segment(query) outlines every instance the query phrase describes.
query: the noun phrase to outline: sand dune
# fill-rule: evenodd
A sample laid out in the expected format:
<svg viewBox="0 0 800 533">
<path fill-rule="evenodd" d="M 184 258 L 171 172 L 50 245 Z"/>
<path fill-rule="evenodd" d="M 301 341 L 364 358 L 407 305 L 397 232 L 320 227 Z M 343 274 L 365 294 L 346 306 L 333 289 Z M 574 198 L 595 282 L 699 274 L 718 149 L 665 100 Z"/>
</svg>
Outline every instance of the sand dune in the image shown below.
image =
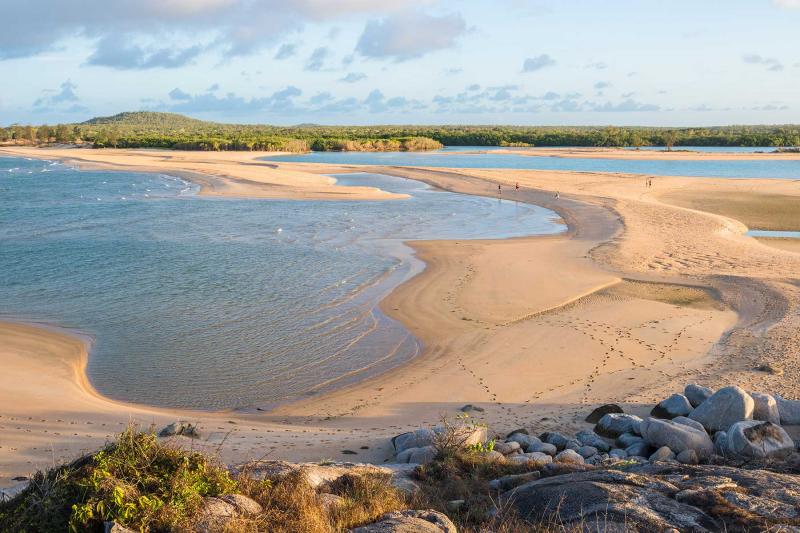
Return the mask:
<svg viewBox="0 0 800 533">
<path fill-rule="evenodd" d="M 497 183 L 521 183 L 522 189 L 503 196 L 556 209 L 569 225 L 569 232 L 560 236 L 489 241 L 414 242 L 412 246 L 427 264 L 425 271 L 394 291 L 381 305 L 385 312 L 400 320 L 424 342 L 425 354 L 400 368 L 360 384 L 265 413 L 203 413 L 160 410 L 121 404 L 92 394 L 77 371 L 86 345 L 61 333 L 20 325 L 0 326 L 0 359 L 6 372 L 0 374 L 0 482 L 98 446 L 131 419 L 160 425 L 178 417 L 199 421 L 207 436 L 195 445 L 219 450 L 225 460 L 259 457 L 317 460 L 323 458 L 383 461 L 389 456 L 388 436 L 454 413 L 467 402 L 485 408 L 478 416 L 499 433 L 522 425 L 537 430 L 578 426 L 591 406 L 612 401 L 627 404 L 633 412 L 646 410 L 651 402 L 691 380 L 710 385 L 737 383 L 752 390 L 766 390 L 796 398 L 800 375 L 800 313 L 800 254 L 770 247 L 744 235 L 747 226 L 735 216 L 755 210 L 751 204 L 720 213 L 708 200 L 710 191 L 733 195 L 753 190 L 776 197 L 783 213 L 800 209 L 797 183 L 778 180 L 724 180 L 658 177 L 649 190 L 640 176 L 592 173 L 463 169 L 391 168 L 369 169 L 421 180 L 444 189 L 495 197 Z M 171 168 L 196 167 L 211 175 L 216 165 L 205 154 L 175 153 Z M 341 171 L 324 165 L 278 164 L 270 170 L 283 177 Z M 777 362 L 786 370 L 782 376 L 753 370 L 763 361 Z M 280 194 L 283 185 L 265 185 L 269 194 Z M 356 457 L 340 454 L 343 449 L 359 450 Z M 157 164 L 148 151 L 143 165 Z"/>
</svg>

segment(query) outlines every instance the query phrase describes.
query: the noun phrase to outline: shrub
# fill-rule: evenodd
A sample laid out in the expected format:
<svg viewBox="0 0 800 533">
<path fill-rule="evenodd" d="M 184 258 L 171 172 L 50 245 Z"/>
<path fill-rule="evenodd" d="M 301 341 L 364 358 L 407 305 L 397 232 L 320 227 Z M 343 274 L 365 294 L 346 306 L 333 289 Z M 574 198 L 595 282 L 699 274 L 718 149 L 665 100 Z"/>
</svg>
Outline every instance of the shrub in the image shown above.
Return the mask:
<svg viewBox="0 0 800 533">
<path fill-rule="evenodd" d="M 61 530 L 82 531 L 100 528 L 104 521 L 114 521 L 135 529 L 181 529 L 189 523 L 198 510 L 204 496 L 215 496 L 231 492 L 236 486 L 226 469 L 203 454 L 180 449 L 176 446 L 159 442 L 153 433 L 139 431 L 132 425 L 119 436 L 118 440 L 96 453 L 45 473 L 37 472 L 28 488 L 15 499 L 0 507 L 0 531 L 54 531 Z"/>
</svg>

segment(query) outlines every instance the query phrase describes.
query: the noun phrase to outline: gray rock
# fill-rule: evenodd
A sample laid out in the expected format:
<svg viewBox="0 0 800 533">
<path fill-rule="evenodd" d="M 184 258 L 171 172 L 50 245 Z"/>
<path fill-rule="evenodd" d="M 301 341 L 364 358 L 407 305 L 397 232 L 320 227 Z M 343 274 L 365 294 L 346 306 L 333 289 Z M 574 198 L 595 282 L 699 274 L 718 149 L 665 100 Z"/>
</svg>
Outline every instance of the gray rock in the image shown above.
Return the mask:
<svg viewBox="0 0 800 533">
<path fill-rule="evenodd" d="M 703 425 L 700 423 L 687 417 L 679 416 L 671 420 L 675 423 L 693 427 L 698 430 L 704 432 L 706 431 Z"/>
<path fill-rule="evenodd" d="M 753 419 L 760 421 L 767 421 L 777 425 L 781 424 L 780 415 L 776 401 L 773 396 L 767 394 L 752 392 L 750 394 L 754 401 Z"/>
<path fill-rule="evenodd" d="M 397 454 L 395 460 L 399 463 L 403 463 L 426 464 L 433 461 L 436 457 L 438 453 L 437 448 L 429 444 L 429 446 L 409 448 Z"/>
<path fill-rule="evenodd" d="M 286 476 L 298 473 L 302 475 L 310 486 L 315 489 L 324 491 L 325 487 L 334 483 L 344 475 L 381 475 L 390 476 L 392 486 L 406 493 L 413 494 L 418 488 L 412 477 L 417 466 L 416 464 L 389 464 L 377 465 L 362 463 L 339 462 L 322 464 L 318 463 L 292 463 L 284 461 L 270 460 L 260 460 L 247 462 L 229 467 L 234 477 L 244 474 L 255 480 L 280 480 Z"/>
<path fill-rule="evenodd" d="M 500 463 L 505 462 L 506 458 L 502 453 L 493 450 L 491 451 L 487 451 L 482 454 L 485 461 L 493 463 Z"/>
<path fill-rule="evenodd" d="M 396 453 L 400 453 L 411 448 L 419 448 L 433 445 L 435 440 L 435 434 L 432 429 L 422 428 L 411 432 L 408 432 L 395 436 L 391 441 Z"/>
<path fill-rule="evenodd" d="M 556 432 L 545 432 L 539 436 L 540 440 L 545 443 L 551 444 L 556 446 L 557 450 L 563 450 L 566 446 L 570 439 L 560 433 Z"/>
<path fill-rule="evenodd" d="M 729 386 L 719 390 L 692 411 L 688 418 L 701 423 L 709 432 L 723 430 L 727 431 L 730 426 L 737 422 L 752 419 L 754 407 L 754 401 L 747 392 L 736 386 Z"/>
<path fill-rule="evenodd" d="M 421 448 L 412 448 L 406 449 L 399 453 L 395 457 L 395 461 L 399 463 L 405 463 L 403 464 L 409 463 L 410 457 L 414 453 Z"/>
<path fill-rule="evenodd" d="M 635 531 L 667 531 L 671 529 L 704 532 L 721 530 L 720 525 L 708 514 L 695 507 L 678 503 L 671 497 L 677 490 L 674 484 L 655 477 L 647 477 L 627 472 L 603 469 L 579 472 L 542 479 L 528 483 L 502 494 L 499 499 L 499 507 L 513 513 L 532 524 L 558 524 L 557 529 L 567 531 L 593 531 L 612 532 Z"/>
<path fill-rule="evenodd" d="M 238 513 L 234 505 L 219 498 L 213 497 L 203 497 L 201 505 L 197 529 L 201 533 L 209 533 L 224 530 L 227 524 L 237 517 Z"/>
<path fill-rule="evenodd" d="M 318 494 L 317 497 L 319 504 L 329 513 L 342 506 L 346 503 L 345 499 L 338 495 L 323 492 Z"/>
<path fill-rule="evenodd" d="M 698 455 L 694 450 L 690 449 L 686 449 L 677 454 L 676 459 L 679 463 L 690 465 L 695 465 L 699 463 L 699 459 Z"/>
<path fill-rule="evenodd" d="M 724 457 L 728 455 L 727 444 L 727 432 L 723 431 L 719 431 L 714 434 L 713 439 L 714 446 L 714 450 L 716 454 Z"/>
<path fill-rule="evenodd" d="M 431 462 L 435 459 L 438 454 L 437 449 L 433 446 L 424 446 L 426 447 L 415 448 L 412 453 L 411 453 L 407 462 L 409 463 L 422 464 L 426 464 Z"/>
<path fill-rule="evenodd" d="M 552 444 L 548 443 L 538 442 L 540 443 L 532 443 L 525 451 L 529 453 L 535 452 L 544 453 L 552 456 L 556 454 L 558 450 L 556 446 Z"/>
<path fill-rule="evenodd" d="M 674 421 L 648 418 L 641 424 L 642 434 L 648 444 L 655 448 L 666 446 L 678 455 L 685 450 L 693 450 L 701 460 L 707 459 L 714 453 L 714 445 L 706 432 L 689 425 L 680 424 Z"/>
<path fill-rule="evenodd" d="M 626 414 L 616 414 L 612 413 L 603 416 L 594 428 L 594 432 L 602 437 L 615 438 L 624 433 L 629 433 L 640 434 L 639 427 L 642 419 L 638 416 Z"/>
<path fill-rule="evenodd" d="M 584 464 L 584 458 L 574 450 L 567 449 L 557 454 L 554 459 L 554 462 L 559 463 L 580 464 Z"/>
<path fill-rule="evenodd" d="M 434 434 L 441 435 L 448 431 L 452 431 L 455 439 L 459 445 L 464 447 L 484 443 L 488 440 L 488 428 L 484 425 L 477 425 L 466 423 L 461 426 L 453 428 L 446 428 L 439 426 L 433 428 Z"/>
<path fill-rule="evenodd" d="M 506 456 L 506 462 L 512 464 L 525 465 L 529 462 L 529 458 L 524 454 L 516 454 L 512 455 Z"/>
<path fill-rule="evenodd" d="M 606 452 L 610 450 L 610 445 L 601 437 L 592 431 L 584 430 L 576 434 L 576 438 L 583 446 L 592 446 L 602 452 Z"/>
<path fill-rule="evenodd" d="M 569 439 L 564 447 L 564 449 L 570 449 L 576 451 L 583 446 L 582 445 L 577 439 L 570 439 L 570 441 Z"/>
<path fill-rule="evenodd" d="M 400 453 L 411 448 L 423 448 L 436 445 L 437 441 L 437 436 L 442 435 L 446 432 L 451 432 L 449 440 L 454 444 L 460 446 L 468 446 L 486 442 L 488 435 L 487 428 L 484 426 L 468 424 L 464 424 L 460 426 L 449 428 L 438 426 L 431 429 L 423 428 L 401 434 L 393 437 L 391 441 L 396 453 Z"/>
<path fill-rule="evenodd" d="M 263 510 L 262 506 L 254 500 L 241 494 L 226 494 L 228 495 L 221 496 L 220 499 L 234 506 L 238 514 L 244 516 L 252 516 L 260 514 Z"/>
<path fill-rule="evenodd" d="M 589 423 L 596 424 L 603 416 L 607 414 L 614 413 L 620 414 L 624 413 L 623 409 L 617 404 L 606 404 L 596 408 L 586 417 L 585 421 Z"/>
<path fill-rule="evenodd" d="M 553 458 L 551 455 L 539 452 L 533 452 L 522 455 L 528 458 L 528 461 L 537 464 L 541 465 L 545 464 L 549 464 L 553 462 Z"/>
<path fill-rule="evenodd" d="M 712 395 L 713 391 L 709 388 L 694 384 L 690 384 L 685 387 L 684 395 L 688 400 L 692 407 L 697 407 Z"/>
<path fill-rule="evenodd" d="M 625 451 L 629 457 L 632 456 L 647 457 L 650 452 L 650 445 L 643 441 L 644 442 L 635 443 L 625 449 Z"/>
<path fill-rule="evenodd" d="M 781 425 L 800 425 L 800 401 L 796 400 L 787 400 L 775 394 L 775 398 L 779 413 Z"/>
<path fill-rule="evenodd" d="M 727 451 L 737 457 L 747 459 L 777 459 L 786 457 L 794 451 L 795 444 L 783 428 L 770 422 L 752 420 L 737 423 L 731 426 L 727 434 Z"/>
<path fill-rule="evenodd" d="M 609 457 L 615 459 L 626 459 L 628 456 L 627 452 L 623 449 L 613 449 L 609 451 Z"/>
<path fill-rule="evenodd" d="M 377 522 L 352 529 L 349 533 L 457 533 L 456 527 L 447 516 L 439 512 L 431 510 L 410 510 L 389 513 L 381 517 Z"/>
<path fill-rule="evenodd" d="M 678 416 L 686 416 L 694 409 L 685 395 L 679 394 L 673 394 L 673 395 L 657 404 L 650 413 L 653 417 L 665 419 L 672 419 Z"/>
<path fill-rule="evenodd" d="M 598 449 L 594 447 L 590 446 L 581 446 L 578 450 L 574 450 L 585 459 L 587 459 L 598 454 Z"/>
<path fill-rule="evenodd" d="M 539 479 L 542 474 L 538 471 L 523 473 L 524 474 L 509 475 L 493 480 L 489 482 L 489 488 L 496 491 L 503 492 L 525 483 Z"/>
<path fill-rule="evenodd" d="M 200 438 L 200 433 L 197 426 L 186 421 L 177 421 L 168 425 L 161 430 L 158 435 L 160 437 L 181 436 L 185 436 L 191 438 Z"/>
<path fill-rule="evenodd" d="M 676 458 L 676 454 L 667 446 L 663 446 L 657 450 L 649 457 L 649 461 L 654 462 L 674 460 Z"/>
<path fill-rule="evenodd" d="M 515 442 L 519 443 L 522 449 L 526 449 L 534 443 L 539 444 L 541 443 L 541 440 L 536 437 L 521 433 L 514 433 L 506 438 L 506 442 Z"/>
<path fill-rule="evenodd" d="M 519 443 L 515 441 L 511 441 L 509 442 L 496 442 L 494 445 L 494 450 L 504 455 L 508 455 L 520 452 L 521 451 L 521 447 Z"/>
<path fill-rule="evenodd" d="M 629 433 L 625 433 L 616 438 L 615 444 L 622 448 L 626 448 L 632 445 L 637 443 L 644 442 L 643 437 Z"/>
</svg>

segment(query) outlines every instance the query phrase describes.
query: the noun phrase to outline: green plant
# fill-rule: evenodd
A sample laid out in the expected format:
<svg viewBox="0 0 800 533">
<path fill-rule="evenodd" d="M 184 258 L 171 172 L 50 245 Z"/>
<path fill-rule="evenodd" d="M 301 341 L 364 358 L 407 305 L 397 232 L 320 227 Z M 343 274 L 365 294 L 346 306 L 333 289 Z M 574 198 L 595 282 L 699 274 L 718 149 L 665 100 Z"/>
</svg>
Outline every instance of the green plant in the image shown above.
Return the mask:
<svg viewBox="0 0 800 533">
<path fill-rule="evenodd" d="M 114 521 L 135 529 L 180 529 L 192 520 L 205 496 L 216 496 L 234 491 L 237 485 L 224 468 L 202 453 L 184 450 L 174 445 L 160 442 L 153 433 L 140 431 L 131 425 L 114 442 L 98 452 L 65 466 L 35 475 L 30 486 L 14 500 L 0 508 L 0 531 L 83 531 L 97 527 L 105 521 Z"/>
<path fill-rule="evenodd" d="M 476 453 L 486 453 L 494 451 L 496 439 L 492 439 L 488 441 L 483 443 L 478 443 L 472 444 L 466 447 L 468 451 Z"/>
</svg>

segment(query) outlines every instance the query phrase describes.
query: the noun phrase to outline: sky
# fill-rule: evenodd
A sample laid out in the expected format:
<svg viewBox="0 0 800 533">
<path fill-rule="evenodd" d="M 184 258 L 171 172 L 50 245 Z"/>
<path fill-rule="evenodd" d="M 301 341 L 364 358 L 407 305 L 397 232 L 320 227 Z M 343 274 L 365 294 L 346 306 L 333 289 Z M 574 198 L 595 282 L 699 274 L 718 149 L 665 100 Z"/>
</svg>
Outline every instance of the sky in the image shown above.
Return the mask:
<svg viewBox="0 0 800 533">
<path fill-rule="evenodd" d="M 125 111 L 169 111 L 221 122 L 279 124 L 463 124 L 704 126 L 708 125 L 800 123 L 800 0 L 406 0 L 0 0 L 0 124 L 74 122 Z"/>
</svg>

